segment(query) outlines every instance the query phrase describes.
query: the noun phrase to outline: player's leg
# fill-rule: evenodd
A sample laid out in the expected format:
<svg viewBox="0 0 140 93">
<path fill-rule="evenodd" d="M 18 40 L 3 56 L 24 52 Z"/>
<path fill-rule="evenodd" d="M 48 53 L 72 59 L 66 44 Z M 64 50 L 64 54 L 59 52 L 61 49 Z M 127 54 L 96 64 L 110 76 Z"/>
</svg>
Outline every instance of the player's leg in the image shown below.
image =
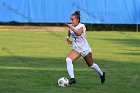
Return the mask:
<svg viewBox="0 0 140 93">
<path fill-rule="evenodd" d="M 71 51 L 68 55 L 66 59 L 67 70 L 69 75 L 71 79 L 69 80 L 69 84 L 75 84 L 76 82 L 74 75 L 74 70 L 72 61 L 73 61 L 80 57 L 80 55 L 77 51 L 73 50 L 71 50 Z"/>
<path fill-rule="evenodd" d="M 92 53 L 90 51 L 84 58 L 85 62 L 86 60 L 87 65 L 93 69 L 99 74 L 101 79 L 101 83 L 104 83 L 105 81 L 105 73 L 101 71 L 100 67 L 98 65 L 93 62 Z"/>
<path fill-rule="evenodd" d="M 73 49 L 72 49 L 68 55 L 67 54 L 67 58 L 69 58 L 73 61 L 77 59 L 81 56 L 80 53 Z"/>
</svg>

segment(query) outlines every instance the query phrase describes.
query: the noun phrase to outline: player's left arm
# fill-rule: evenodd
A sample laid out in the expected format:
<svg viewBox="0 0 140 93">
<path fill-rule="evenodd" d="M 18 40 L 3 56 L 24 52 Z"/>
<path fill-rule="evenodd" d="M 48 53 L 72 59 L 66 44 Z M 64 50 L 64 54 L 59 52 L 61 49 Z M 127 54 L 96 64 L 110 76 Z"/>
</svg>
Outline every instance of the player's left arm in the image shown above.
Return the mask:
<svg viewBox="0 0 140 93">
<path fill-rule="evenodd" d="M 68 34 L 66 39 L 67 39 L 68 44 L 72 44 L 72 41 L 70 39 L 71 33 L 70 35 L 70 30 L 68 30 Z"/>
<path fill-rule="evenodd" d="M 77 30 L 73 28 L 70 24 L 67 24 L 67 25 L 77 36 L 81 36 L 81 35 L 83 32 L 83 27 L 82 27 Z"/>
</svg>

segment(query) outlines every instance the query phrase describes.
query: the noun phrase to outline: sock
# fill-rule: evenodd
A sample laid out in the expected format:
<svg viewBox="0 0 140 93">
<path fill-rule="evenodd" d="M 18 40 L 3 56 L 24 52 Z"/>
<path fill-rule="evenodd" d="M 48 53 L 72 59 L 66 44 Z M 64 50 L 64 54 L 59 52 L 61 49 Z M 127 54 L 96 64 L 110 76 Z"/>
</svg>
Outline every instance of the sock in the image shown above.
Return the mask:
<svg viewBox="0 0 140 93">
<path fill-rule="evenodd" d="M 74 78 L 74 72 L 72 60 L 70 58 L 66 58 L 66 62 L 67 68 L 68 73 L 71 78 Z"/>
<path fill-rule="evenodd" d="M 90 67 L 93 69 L 101 76 L 103 75 L 103 73 L 97 64 L 93 63 L 94 64 Z"/>
</svg>

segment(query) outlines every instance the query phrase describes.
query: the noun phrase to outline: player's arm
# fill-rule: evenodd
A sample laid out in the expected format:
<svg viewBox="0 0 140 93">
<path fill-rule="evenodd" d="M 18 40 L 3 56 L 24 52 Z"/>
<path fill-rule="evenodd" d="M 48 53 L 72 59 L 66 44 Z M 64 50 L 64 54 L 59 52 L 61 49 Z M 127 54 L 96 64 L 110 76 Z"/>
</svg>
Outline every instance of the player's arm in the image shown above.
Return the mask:
<svg viewBox="0 0 140 93">
<path fill-rule="evenodd" d="M 68 36 L 67 34 L 68 38 L 70 38 L 71 34 L 70 33 L 70 28 L 68 31 Z"/>
<path fill-rule="evenodd" d="M 81 35 L 83 32 L 83 28 L 81 26 L 81 28 L 77 30 L 73 28 L 70 24 L 67 24 L 67 25 L 77 36 L 81 36 Z"/>
<path fill-rule="evenodd" d="M 68 44 L 72 44 L 72 41 L 70 39 L 71 34 L 70 33 L 70 29 L 68 32 L 67 39 L 66 37 Z"/>
</svg>

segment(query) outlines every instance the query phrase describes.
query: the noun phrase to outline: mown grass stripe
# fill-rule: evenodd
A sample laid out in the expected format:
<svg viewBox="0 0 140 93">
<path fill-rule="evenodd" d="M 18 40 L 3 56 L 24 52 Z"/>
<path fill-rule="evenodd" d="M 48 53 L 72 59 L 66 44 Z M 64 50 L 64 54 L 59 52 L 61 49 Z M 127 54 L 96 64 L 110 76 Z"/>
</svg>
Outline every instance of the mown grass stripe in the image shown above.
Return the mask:
<svg viewBox="0 0 140 93">
<path fill-rule="evenodd" d="M 48 67 L 50 68 L 43 68 L 29 67 L 19 67 L 5 66 L 0 66 L 1 71 L 2 69 L 5 70 L 25 70 L 38 71 L 66 71 L 66 69 L 64 68 L 56 68 L 50 67 L 52 68 Z M 75 69 L 75 71 L 89 71 L 89 69 L 85 69 L 81 68 L 83 69 Z"/>
</svg>

